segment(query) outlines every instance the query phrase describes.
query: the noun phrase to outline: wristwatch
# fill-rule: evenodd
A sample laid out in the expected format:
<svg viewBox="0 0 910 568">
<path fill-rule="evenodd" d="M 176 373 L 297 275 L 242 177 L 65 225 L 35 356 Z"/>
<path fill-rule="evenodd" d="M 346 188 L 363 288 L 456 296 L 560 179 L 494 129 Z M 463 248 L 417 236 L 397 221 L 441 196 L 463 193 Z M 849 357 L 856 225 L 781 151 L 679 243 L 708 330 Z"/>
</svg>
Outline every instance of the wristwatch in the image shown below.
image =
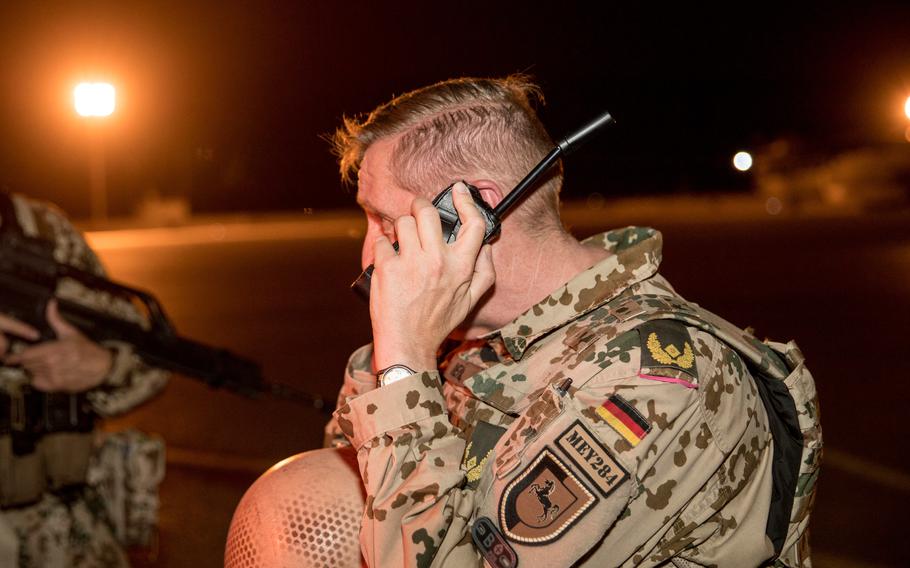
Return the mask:
<svg viewBox="0 0 910 568">
<path fill-rule="evenodd" d="M 417 372 L 404 365 L 396 364 L 377 371 L 377 387 L 381 387 L 398 381 L 416 373 Z"/>
</svg>

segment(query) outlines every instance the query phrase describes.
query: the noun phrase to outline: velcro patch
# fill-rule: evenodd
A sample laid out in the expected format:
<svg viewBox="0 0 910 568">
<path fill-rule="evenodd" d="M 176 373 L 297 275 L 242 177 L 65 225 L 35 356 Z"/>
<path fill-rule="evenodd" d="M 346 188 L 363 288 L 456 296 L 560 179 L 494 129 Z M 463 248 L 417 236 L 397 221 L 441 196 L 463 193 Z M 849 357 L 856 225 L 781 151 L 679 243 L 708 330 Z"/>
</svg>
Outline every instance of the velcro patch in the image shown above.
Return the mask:
<svg viewBox="0 0 910 568">
<path fill-rule="evenodd" d="M 697 378 L 696 360 L 691 338 L 687 328 L 682 323 L 668 320 L 655 320 L 643 324 L 638 328 L 641 338 L 641 367 L 648 370 L 648 374 L 656 374 L 654 369 L 668 368 L 680 371 Z"/>
<path fill-rule="evenodd" d="M 613 395 L 594 411 L 634 447 L 640 442 L 651 429 L 650 423 L 627 401 L 619 395 Z"/>
<path fill-rule="evenodd" d="M 507 539 L 530 545 L 542 545 L 556 540 L 595 505 L 598 499 L 560 459 L 548 449 L 544 449 L 530 465 L 506 486 L 500 501 L 500 524 Z"/>
<path fill-rule="evenodd" d="M 556 439 L 556 444 L 599 490 L 604 497 L 608 496 L 611 492 L 628 478 L 628 473 L 613 457 L 605 445 L 601 443 L 593 433 L 577 419 L 568 429 Z"/>
<path fill-rule="evenodd" d="M 515 568 L 518 564 L 518 557 L 514 550 L 498 530 L 492 520 L 486 517 L 480 517 L 475 521 L 471 531 L 471 535 L 475 546 L 490 566 L 497 568 Z"/>
</svg>

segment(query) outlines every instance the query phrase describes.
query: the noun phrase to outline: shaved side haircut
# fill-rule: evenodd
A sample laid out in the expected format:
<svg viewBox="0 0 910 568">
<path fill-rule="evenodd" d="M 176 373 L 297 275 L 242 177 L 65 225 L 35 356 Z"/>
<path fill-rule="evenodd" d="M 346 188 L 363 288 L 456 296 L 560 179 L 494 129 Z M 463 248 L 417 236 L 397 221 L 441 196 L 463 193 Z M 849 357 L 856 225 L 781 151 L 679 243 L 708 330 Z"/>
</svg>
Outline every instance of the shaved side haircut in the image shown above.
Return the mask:
<svg viewBox="0 0 910 568">
<path fill-rule="evenodd" d="M 364 154 L 373 143 L 381 139 L 397 138 L 390 160 L 391 173 L 402 188 L 431 198 L 449 184 L 462 179 L 487 177 L 501 184 L 504 192 L 509 192 L 554 145 L 532 106 L 544 102 L 539 87 L 521 74 L 499 79 L 462 78 L 445 81 L 404 94 L 380 106 L 363 119 L 345 117 L 343 126 L 336 131 L 333 140 L 342 178 L 346 183 L 354 183 Z M 552 229 L 561 229 L 558 212 L 562 173 L 561 165 L 552 170 L 541 186 L 525 199 L 513 214 L 531 233 L 545 233 Z"/>
</svg>

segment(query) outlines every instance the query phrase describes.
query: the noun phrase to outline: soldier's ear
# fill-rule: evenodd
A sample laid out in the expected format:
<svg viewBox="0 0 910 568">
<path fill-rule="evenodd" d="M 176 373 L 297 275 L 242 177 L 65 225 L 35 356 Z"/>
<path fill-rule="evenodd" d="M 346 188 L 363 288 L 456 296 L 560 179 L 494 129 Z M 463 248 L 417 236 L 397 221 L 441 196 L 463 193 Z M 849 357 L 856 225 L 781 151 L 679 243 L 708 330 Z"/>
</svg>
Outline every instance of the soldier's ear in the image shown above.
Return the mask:
<svg viewBox="0 0 910 568">
<path fill-rule="evenodd" d="M 490 207 L 495 208 L 502 200 L 505 194 L 498 183 L 489 179 L 475 179 L 467 181 L 479 190 L 484 200 Z"/>
</svg>

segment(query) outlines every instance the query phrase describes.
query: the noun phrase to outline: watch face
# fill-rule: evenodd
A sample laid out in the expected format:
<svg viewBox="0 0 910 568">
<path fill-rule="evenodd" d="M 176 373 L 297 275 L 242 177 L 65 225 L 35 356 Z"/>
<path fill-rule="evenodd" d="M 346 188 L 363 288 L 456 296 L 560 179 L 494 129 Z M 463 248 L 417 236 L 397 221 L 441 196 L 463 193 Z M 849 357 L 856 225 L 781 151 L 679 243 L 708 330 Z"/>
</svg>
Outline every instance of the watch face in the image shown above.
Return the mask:
<svg viewBox="0 0 910 568">
<path fill-rule="evenodd" d="M 405 378 L 414 374 L 414 371 L 407 367 L 402 365 L 394 365 L 384 370 L 379 377 L 379 381 L 381 386 L 387 385 Z"/>
</svg>

